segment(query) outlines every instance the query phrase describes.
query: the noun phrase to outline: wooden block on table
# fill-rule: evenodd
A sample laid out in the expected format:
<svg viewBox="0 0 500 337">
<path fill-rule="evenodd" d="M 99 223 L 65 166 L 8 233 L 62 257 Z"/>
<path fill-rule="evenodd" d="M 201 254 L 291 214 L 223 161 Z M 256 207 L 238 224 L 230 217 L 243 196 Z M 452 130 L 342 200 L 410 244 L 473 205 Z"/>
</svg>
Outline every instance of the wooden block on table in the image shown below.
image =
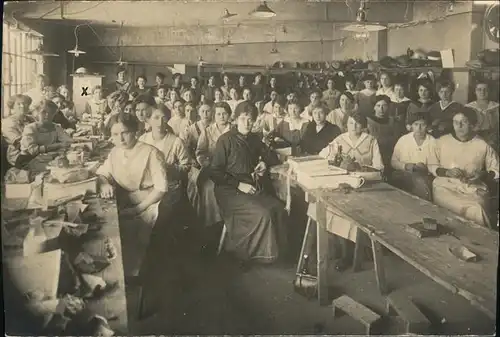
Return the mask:
<svg viewBox="0 0 500 337">
<path fill-rule="evenodd" d="M 433 237 L 439 235 L 439 233 L 436 226 L 435 229 L 430 229 L 429 227 L 434 225 L 426 224 L 420 222 L 418 223 L 410 224 L 405 226 L 406 231 L 415 236 L 419 238 Z"/>
<path fill-rule="evenodd" d="M 418 333 L 422 334 L 427 333 L 431 325 L 429 321 L 425 315 L 420 311 L 409 297 L 400 292 L 395 292 L 386 297 L 387 313 L 394 311 L 404 320 L 407 333 Z"/>
<path fill-rule="evenodd" d="M 358 303 L 347 295 L 344 295 L 332 301 L 333 315 L 335 318 L 336 311 L 340 310 L 344 312 L 348 315 L 361 323 L 365 326 L 366 330 L 366 334 L 369 335 L 373 333 L 374 325 L 380 321 L 381 316 L 371 310 L 362 304 Z"/>
</svg>

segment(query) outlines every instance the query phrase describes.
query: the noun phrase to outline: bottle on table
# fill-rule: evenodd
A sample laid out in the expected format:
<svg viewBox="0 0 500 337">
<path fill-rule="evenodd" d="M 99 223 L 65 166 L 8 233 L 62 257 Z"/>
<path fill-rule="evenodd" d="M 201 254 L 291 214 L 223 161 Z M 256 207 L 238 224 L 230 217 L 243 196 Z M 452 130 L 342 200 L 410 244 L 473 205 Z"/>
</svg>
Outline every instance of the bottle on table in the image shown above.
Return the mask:
<svg viewBox="0 0 500 337">
<path fill-rule="evenodd" d="M 342 162 L 343 157 L 342 156 L 342 145 L 339 145 L 337 151 L 336 155 L 335 156 L 332 164 L 334 165 L 332 166 L 340 167 L 340 166 Z"/>
</svg>

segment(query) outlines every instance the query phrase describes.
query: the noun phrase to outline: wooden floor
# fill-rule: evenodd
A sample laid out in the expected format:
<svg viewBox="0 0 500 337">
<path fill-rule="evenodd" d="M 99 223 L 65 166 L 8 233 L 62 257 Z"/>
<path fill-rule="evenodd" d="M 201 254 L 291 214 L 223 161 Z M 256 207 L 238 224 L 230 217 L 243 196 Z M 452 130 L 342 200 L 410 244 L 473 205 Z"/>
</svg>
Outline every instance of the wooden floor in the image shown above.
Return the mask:
<svg viewBox="0 0 500 337">
<path fill-rule="evenodd" d="M 135 335 L 142 334 L 317 334 L 364 334 L 364 327 L 348 316 L 342 316 L 333 320 L 331 307 L 320 307 L 316 300 L 310 301 L 294 292 L 292 286 L 295 270 L 293 266 L 256 267 L 249 270 L 241 270 L 232 258 L 224 255 L 212 260 L 202 259 L 194 249 L 184 259 L 184 274 L 189 283 L 177 287 L 180 297 L 173 302 L 167 289 L 157 289 L 154 297 L 162 297 L 166 307 L 155 316 L 140 322 L 129 320 L 131 333 Z M 449 292 L 395 256 L 389 254 L 387 263 L 390 267 L 387 272 L 392 284 L 412 297 L 432 323 L 433 332 L 437 334 L 491 334 L 495 331 L 494 324 L 485 315 L 474 308 L 464 299 Z M 384 314 L 385 308 L 385 299 L 378 292 L 372 264 L 368 260 L 363 266 L 363 270 L 356 273 L 349 272 L 339 273 L 334 271 L 330 278 L 332 299 L 345 294 L 362 303 L 377 313 Z M 397 318 L 388 318 L 385 325 L 385 334 L 399 334 L 404 332 L 404 325 Z M 136 294 L 131 290 L 128 298 L 129 304 L 132 308 L 137 300 Z M 175 272 L 166 266 L 160 273 Z"/>
</svg>

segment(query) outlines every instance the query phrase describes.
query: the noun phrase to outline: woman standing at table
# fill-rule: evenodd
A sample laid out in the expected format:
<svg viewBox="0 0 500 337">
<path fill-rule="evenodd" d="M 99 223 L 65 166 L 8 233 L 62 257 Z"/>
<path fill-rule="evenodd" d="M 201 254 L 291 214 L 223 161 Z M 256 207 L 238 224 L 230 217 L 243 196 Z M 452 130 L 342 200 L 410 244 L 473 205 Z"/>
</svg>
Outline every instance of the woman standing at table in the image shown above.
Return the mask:
<svg viewBox="0 0 500 337">
<path fill-rule="evenodd" d="M 327 121 L 338 126 L 342 132 L 347 132 L 347 122 L 348 116 L 352 114 L 355 107 L 355 98 L 351 93 L 346 91 L 341 94 L 339 100 L 340 107 L 333 110 L 327 115 Z"/>
<path fill-rule="evenodd" d="M 492 223 L 489 216 L 490 206 L 490 195 L 488 187 L 498 183 L 499 175 L 499 160 L 497 152 L 481 138 L 475 135 L 474 128 L 477 123 L 477 114 L 472 108 L 463 107 L 452 117 L 453 133 L 441 137 L 437 142 L 434 161 L 438 164 L 430 167 L 431 172 L 436 176 L 433 182 L 433 199 L 435 204 L 446 208 L 458 214 L 483 226 L 492 227 Z"/>
<path fill-rule="evenodd" d="M 153 271 L 159 267 L 159 263 L 164 264 L 165 260 L 169 256 L 161 247 L 171 248 L 175 241 L 173 235 L 163 235 L 171 214 L 171 207 L 168 201 L 164 202 L 164 198 L 169 188 L 169 180 L 163 154 L 155 147 L 137 140 L 136 135 L 139 125 L 137 118 L 130 114 L 119 114 L 112 117 L 111 138 L 114 145 L 105 162 L 97 171 L 100 195 L 104 198 L 112 198 L 116 196 L 118 211 L 124 270 L 126 280 L 139 277 L 139 283 L 143 286 L 155 279 Z M 161 235 L 163 243 L 154 247 L 151 239 Z M 156 250 L 157 257 L 146 255 L 146 251 Z"/>
<path fill-rule="evenodd" d="M 22 95 L 18 94 L 9 98 L 7 105 L 10 111 L 10 115 L 2 120 L 1 125 L 2 141 L 5 141 L 7 147 L 5 156 L 8 163 L 13 166 L 20 168 L 26 163 L 19 157 L 21 153 L 21 149 L 20 143 L 25 125 L 33 122 L 33 120 L 29 113 L 29 109 L 32 103 L 32 101 L 30 97 L 26 95 Z M 3 156 L 1 160 L 5 159 Z"/>
<path fill-rule="evenodd" d="M 432 201 L 432 175 L 427 168 L 438 163 L 433 162 L 436 144 L 436 139 L 427 133 L 427 128 L 429 124 L 429 117 L 427 112 L 420 112 L 412 114 L 407 122 L 412 131 L 399 139 L 394 149 L 391 161 L 391 165 L 394 170 L 391 174 L 390 179 L 391 184 L 408 192 L 428 201 Z"/>
<path fill-rule="evenodd" d="M 66 149 L 72 142 L 72 138 L 59 125 L 54 123 L 53 119 L 57 112 L 57 105 L 51 101 L 47 100 L 43 100 L 34 106 L 34 114 L 37 121 L 33 123 L 26 125 L 23 131 L 20 146 L 21 152 L 35 158 L 31 160 L 28 166 L 36 171 L 42 168 L 38 166 L 40 161 L 36 158 L 41 154 Z"/>
<path fill-rule="evenodd" d="M 485 81 L 480 81 L 476 83 L 475 89 L 476 101 L 470 102 L 465 106 L 472 108 L 476 111 L 478 122 L 474 130 L 489 144 L 494 148 L 497 149 L 499 144 L 499 110 L 500 106 L 498 102 L 490 101 L 489 98 L 489 84 Z"/>
<path fill-rule="evenodd" d="M 327 111 L 325 107 L 321 106 L 313 108 L 312 113 L 313 121 L 308 123 L 306 127 L 302 138 L 300 144 L 301 151 L 305 154 L 310 155 L 315 155 L 317 154 L 334 139 L 341 134 L 339 127 L 330 123 L 326 119 Z"/>
</svg>

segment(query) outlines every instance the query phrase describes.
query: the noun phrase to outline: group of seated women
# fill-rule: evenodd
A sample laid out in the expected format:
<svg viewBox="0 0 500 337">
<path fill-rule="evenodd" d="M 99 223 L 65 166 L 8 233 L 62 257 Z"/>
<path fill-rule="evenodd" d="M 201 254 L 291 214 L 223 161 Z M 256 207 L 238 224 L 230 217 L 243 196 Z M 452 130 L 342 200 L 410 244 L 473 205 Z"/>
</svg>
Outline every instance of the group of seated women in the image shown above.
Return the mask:
<svg viewBox="0 0 500 337">
<path fill-rule="evenodd" d="M 10 164 L 19 168 L 32 166 L 39 154 L 67 147 L 71 140 L 70 134 L 76 125 L 64 125 L 62 117 L 73 123 L 86 114 L 100 116 L 103 134 L 110 137 L 115 146 L 99 170 L 102 194 L 107 197 L 114 193 L 110 185 L 120 186 L 119 201 L 121 215 L 130 220 L 142 219 L 144 226 L 122 225 L 136 232 L 137 241 L 129 244 L 142 247 L 143 253 L 129 256 L 139 266 L 148 246 L 151 233 L 160 216 L 162 225 L 177 210 L 185 209 L 186 198 L 194 209 L 200 223 L 207 227 L 223 222 L 228 230 L 226 248 L 245 260 L 276 261 L 286 237 L 283 233 L 283 207 L 271 195 L 265 170 L 277 160 L 271 149 L 290 146 L 293 155 L 318 154 L 326 158 L 334 158 L 338 152 L 360 164 L 380 170 L 390 183 L 419 197 L 433 202 L 482 225 L 492 227 L 490 192 L 498 180 L 498 154 L 494 147 L 498 140 L 498 104 L 489 101 L 486 83 L 476 84 L 477 101 L 464 106 L 452 100 L 453 86 L 450 82 L 439 83 L 439 102 L 429 102 L 429 82 L 422 82 L 418 89 L 419 100 L 407 99 L 402 84 L 391 85 L 389 76 L 382 74 L 378 91 L 372 74 L 364 78 L 365 89 L 356 91 L 348 80 L 344 93 L 335 89 L 330 80 L 325 91 L 312 91 L 309 105 L 302 107 L 293 91 L 284 100 L 275 84 L 270 85 L 269 101 L 255 100 L 253 90 L 258 84 L 243 88 L 243 100 L 239 100 L 238 91 L 226 86 L 230 100 L 226 101 L 221 88 L 213 87 L 214 100 L 194 101 L 193 91 L 184 90 L 182 100 L 176 87 L 168 91 L 159 83 L 153 96 L 150 91 L 131 100 L 127 92 L 118 90 L 103 98 L 101 87 L 94 88 L 91 101 L 81 116 L 70 108 L 67 88 L 60 88 L 58 95 L 47 96 L 30 111 L 31 99 L 25 95 L 17 95 L 8 102 L 12 113 L 2 121 L 2 135 L 8 146 L 7 157 Z"/>
</svg>

